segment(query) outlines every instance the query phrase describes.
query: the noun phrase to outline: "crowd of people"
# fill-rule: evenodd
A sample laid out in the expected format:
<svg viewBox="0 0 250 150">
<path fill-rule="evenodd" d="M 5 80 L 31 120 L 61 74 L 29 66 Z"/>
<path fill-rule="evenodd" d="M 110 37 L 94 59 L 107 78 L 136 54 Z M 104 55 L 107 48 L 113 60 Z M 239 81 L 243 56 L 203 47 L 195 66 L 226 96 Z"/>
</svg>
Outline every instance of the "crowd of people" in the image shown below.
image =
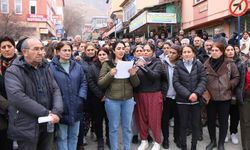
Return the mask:
<svg viewBox="0 0 250 150">
<path fill-rule="evenodd" d="M 164 35 L 148 39 L 138 37 L 132 38 L 84 41 L 77 35 L 73 41 L 64 40 L 58 41 L 50 41 L 45 45 L 38 39 L 31 37 L 23 38 L 16 44 L 13 38 L 4 35 L 0 39 L 0 134 L 0 147 L 4 150 L 12 150 L 14 142 L 20 150 L 85 150 L 87 132 L 89 132 L 96 137 L 98 150 L 104 150 L 105 144 L 112 150 L 119 150 L 119 128 L 122 128 L 122 144 L 124 150 L 131 150 L 131 142 L 140 143 L 137 150 L 146 150 L 153 140 L 152 150 L 168 149 L 170 144 L 169 137 L 170 120 L 174 118 L 174 131 L 173 135 L 176 146 L 182 150 L 187 150 L 187 135 L 192 134 L 191 150 L 197 150 L 197 142 L 203 140 L 203 127 L 207 125 L 211 142 L 207 143 L 206 150 L 211 150 L 216 147 L 220 150 L 225 150 L 224 145 L 230 138 L 233 144 L 239 144 L 239 138 L 241 141 L 243 150 L 250 150 L 250 119 L 249 115 L 250 107 L 250 63 L 249 58 L 250 42 L 249 33 L 245 31 L 238 45 L 236 35 L 227 40 L 216 27 L 213 37 L 209 37 L 205 31 L 201 37 L 192 31 L 190 36 L 186 36 L 182 30 L 173 40 L 166 39 Z M 116 74 L 120 71 L 116 67 L 120 61 L 133 61 L 133 67 L 128 70 L 129 78 L 117 78 Z M 39 123 L 40 117 L 46 117 L 47 121 Z M 238 137 L 238 127 L 240 121 L 241 138 Z M 216 125 L 219 129 L 219 136 L 216 136 Z M 229 128 L 230 137 L 226 136 Z"/>
</svg>

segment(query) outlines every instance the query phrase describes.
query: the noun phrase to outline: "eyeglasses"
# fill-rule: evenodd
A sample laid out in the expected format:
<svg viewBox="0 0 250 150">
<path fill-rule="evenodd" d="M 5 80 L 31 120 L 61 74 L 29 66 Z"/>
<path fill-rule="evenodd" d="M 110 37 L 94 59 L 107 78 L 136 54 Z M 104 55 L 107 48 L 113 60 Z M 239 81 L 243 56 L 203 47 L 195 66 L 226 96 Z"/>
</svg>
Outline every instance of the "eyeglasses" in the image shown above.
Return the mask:
<svg viewBox="0 0 250 150">
<path fill-rule="evenodd" d="M 33 48 L 26 48 L 28 49 L 36 52 L 40 51 L 44 51 L 44 47 L 35 47 Z"/>
</svg>

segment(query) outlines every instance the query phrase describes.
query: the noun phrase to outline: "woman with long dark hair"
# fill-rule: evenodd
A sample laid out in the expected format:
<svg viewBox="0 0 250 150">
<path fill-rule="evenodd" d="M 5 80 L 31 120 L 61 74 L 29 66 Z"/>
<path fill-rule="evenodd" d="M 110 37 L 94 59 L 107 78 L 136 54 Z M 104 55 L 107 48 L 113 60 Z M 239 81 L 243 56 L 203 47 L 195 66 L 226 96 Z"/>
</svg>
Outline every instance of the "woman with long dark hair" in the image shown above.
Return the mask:
<svg viewBox="0 0 250 150">
<path fill-rule="evenodd" d="M 4 36 L 0 38 L 0 50 L 1 54 L 0 61 L 0 142 L 1 148 L 7 150 L 11 150 L 12 148 L 12 142 L 9 138 L 8 140 L 7 132 L 8 120 L 7 121 L 8 115 L 8 102 L 6 93 L 5 89 L 4 78 L 5 72 L 7 69 L 12 63 L 17 56 L 15 53 L 15 42 L 13 38 L 8 36 Z"/>
<path fill-rule="evenodd" d="M 93 115 L 94 129 L 97 139 L 97 145 L 98 143 L 97 149 L 100 150 L 104 150 L 103 128 L 103 119 L 105 119 L 106 129 L 106 139 L 107 145 L 111 145 L 109 144 L 109 140 L 108 131 L 109 133 L 108 126 L 108 121 L 105 110 L 104 103 L 104 98 L 105 100 L 104 93 L 105 91 L 98 85 L 98 81 L 100 73 L 101 68 L 103 63 L 107 61 L 108 61 L 109 54 L 109 50 L 105 48 L 101 48 L 97 53 L 97 55 L 93 62 L 94 63 L 89 66 L 88 76 L 89 96 L 90 97 L 93 104 Z"/>
<path fill-rule="evenodd" d="M 237 144 L 239 143 L 238 134 L 237 136 L 239 120 L 239 108 L 237 100 L 235 96 L 235 92 L 234 90 L 233 95 L 231 102 L 229 114 L 230 116 L 230 137 L 233 144 Z M 242 65 L 244 64 L 241 60 L 239 56 L 237 55 L 235 50 L 233 46 L 231 45 L 227 45 L 225 51 L 225 57 L 230 59 L 234 60 L 235 64 L 236 64 L 239 71 L 239 72 L 243 71 L 241 70 L 243 66 Z M 227 135 L 225 140 L 227 143 L 228 139 L 229 139 Z M 240 77 L 241 80 L 244 77 Z M 241 76 L 241 73 L 240 74 Z"/>
<path fill-rule="evenodd" d="M 216 135 L 216 125 L 215 123 L 216 119 L 217 114 L 218 116 L 218 120 L 220 125 L 219 128 L 219 137 L 218 150 L 224 150 L 224 144 L 227 132 L 228 126 L 228 119 L 231 101 L 232 95 L 233 90 L 238 84 L 240 78 L 238 69 L 233 60 L 224 57 L 225 49 L 224 44 L 219 42 L 215 42 L 212 47 L 211 52 L 211 56 L 204 64 L 206 68 L 208 79 L 207 89 L 211 95 L 211 99 L 207 106 L 208 126 L 209 135 L 211 140 L 210 144 L 206 146 L 206 150 L 211 150 L 217 146 Z"/>
<path fill-rule="evenodd" d="M 149 43 L 144 46 L 144 57 L 138 60 L 136 64 L 139 68 L 138 72 L 138 76 L 141 80 L 141 84 L 136 88 L 136 92 L 135 96 L 137 104 L 136 105 L 136 118 L 139 131 L 141 139 L 142 140 L 138 150 L 145 150 L 149 145 L 147 140 L 149 133 L 149 129 L 152 130 L 155 141 L 154 145 L 152 150 L 159 150 L 161 141 L 161 121 L 163 102 L 162 92 L 161 77 L 163 66 L 160 59 L 155 57 L 155 47 Z"/>
<path fill-rule="evenodd" d="M 111 60 L 103 64 L 101 69 L 99 78 L 98 85 L 106 89 L 105 96 L 105 109 L 108 117 L 109 123 L 109 135 L 111 150 L 115 150 L 119 149 L 118 146 L 118 132 L 120 124 L 120 120 L 121 120 L 123 143 L 124 150 L 131 150 L 130 144 L 131 144 L 132 133 L 131 128 L 132 116 L 135 104 L 133 96 L 133 87 L 138 86 L 140 82 L 138 77 L 136 73 L 136 68 L 134 67 L 128 70 L 130 77 L 123 79 L 119 79 L 115 78 L 117 71 L 116 66 L 118 62 L 124 60 L 125 52 L 125 44 L 122 42 L 118 42 L 113 44 L 113 49 L 111 52 Z"/>
</svg>

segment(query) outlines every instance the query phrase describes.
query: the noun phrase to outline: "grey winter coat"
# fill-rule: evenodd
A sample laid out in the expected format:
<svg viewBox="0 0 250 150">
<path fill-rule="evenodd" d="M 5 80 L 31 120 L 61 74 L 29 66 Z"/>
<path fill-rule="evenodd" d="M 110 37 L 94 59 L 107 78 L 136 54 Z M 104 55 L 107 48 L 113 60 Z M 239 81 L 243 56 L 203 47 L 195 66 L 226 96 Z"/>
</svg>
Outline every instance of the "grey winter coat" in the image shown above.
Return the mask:
<svg viewBox="0 0 250 150">
<path fill-rule="evenodd" d="M 5 74 L 5 85 L 9 102 L 8 112 L 9 116 L 9 123 L 8 132 L 9 138 L 19 141 L 25 141 L 32 142 L 36 143 L 38 139 L 39 131 L 38 117 L 48 116 L 49 112 L 50 111 L 60 117 L 63 111 L 63 106 L 61 93 L 59 88 L 51 72 L 49 70 L 48 65 L 45 61 L 40 65 L 38 69 L 35 69 L 26 63 L 23 57 L 18 57 L 7 70 Z M 45 86 L 38 88 L 37 80 L 45 81 L 44 82 Z M 44 92 L 46 88 L 46 95 L 42 95 L 47 99 L 43 99 L 39 93 L 42 89 Z M 34 74 L 35 70 L 41 74 L 38 79 Z"/>
</svg>

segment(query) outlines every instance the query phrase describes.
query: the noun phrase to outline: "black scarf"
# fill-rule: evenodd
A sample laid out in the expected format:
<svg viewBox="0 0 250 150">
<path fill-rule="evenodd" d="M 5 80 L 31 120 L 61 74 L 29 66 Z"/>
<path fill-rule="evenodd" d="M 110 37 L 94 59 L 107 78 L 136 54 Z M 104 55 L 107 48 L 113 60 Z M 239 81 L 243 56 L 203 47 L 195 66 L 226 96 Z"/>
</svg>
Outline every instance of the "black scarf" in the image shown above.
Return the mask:
<svg viewBox="0 0 250 150">
<path fill-rule="evenodd" d="M 214 71 L 217 72 L 219 68 L 220 68 L 224 61 L 224 57 L 222 54 L 219 58 L 215 59 L 211 57 L 211 58 L 209 62 Z"/>
</svg>

